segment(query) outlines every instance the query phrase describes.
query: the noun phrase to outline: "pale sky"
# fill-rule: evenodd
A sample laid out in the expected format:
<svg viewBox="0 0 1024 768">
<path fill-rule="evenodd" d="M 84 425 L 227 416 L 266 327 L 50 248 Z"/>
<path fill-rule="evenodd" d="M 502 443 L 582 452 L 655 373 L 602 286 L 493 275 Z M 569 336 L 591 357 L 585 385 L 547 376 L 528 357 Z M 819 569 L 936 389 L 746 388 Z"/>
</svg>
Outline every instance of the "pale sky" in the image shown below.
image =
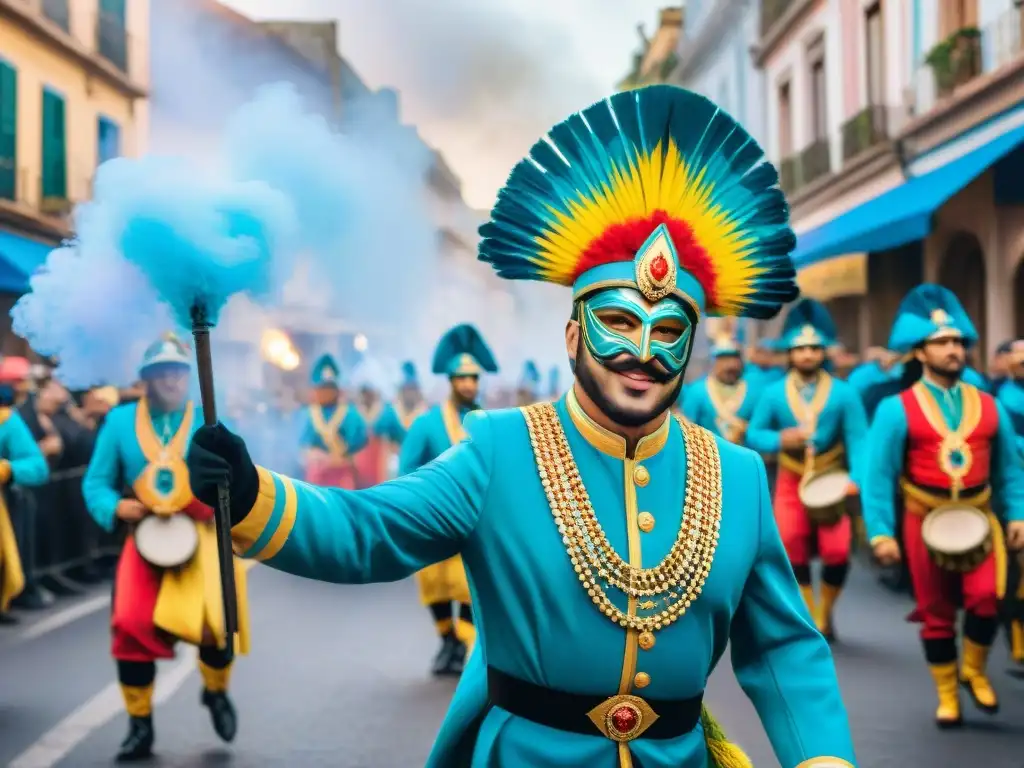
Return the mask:
<svg viewBox="0 0 1024 768">
<path fill-rule="evenodd" d="M 551 125 L 612 92 L 617 81 L 627 74 L 640 41 L 636 28 L 641 21 L 650 35 L 656 26 L 658 8 L 672 3 L 662 0 L 363 0 L 225 0 L 226 4 L 254 18 L 338 19 L 340 31 L 339 49 L 371 87 L 393 86 L 401 92 L 403 121 L 417 126 L 427 142 L 441 150 L 463 182 L 467 203 L 486 210 L 514 164 Z"/>
</svg>

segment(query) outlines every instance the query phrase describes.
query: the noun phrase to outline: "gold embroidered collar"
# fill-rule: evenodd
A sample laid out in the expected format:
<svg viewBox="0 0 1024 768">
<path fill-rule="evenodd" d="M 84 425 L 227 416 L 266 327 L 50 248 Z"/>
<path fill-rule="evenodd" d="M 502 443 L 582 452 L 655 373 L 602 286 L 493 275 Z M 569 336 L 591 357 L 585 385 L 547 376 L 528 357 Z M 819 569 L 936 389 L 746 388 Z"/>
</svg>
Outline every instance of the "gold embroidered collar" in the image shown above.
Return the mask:
<svg viewBox="0 0 1024 768">
<path fill-rule="evenodd" d="M 801 391 L 799 374 L 791 370 L 787 376 L 785 386 L 787 402 L 798 424 L 812 431 L 816 429 L 819 417 L 827 404 L 832 389 L 832 376 L 825 371 L 819 371 L 813 396 L 810 401 L 804 398 Z"/>
<path fill-rule="evenodd" d="M 573 424 L 588 443 L 601 452 L 621 460 L 625 460 L 627 444 L 625 439 L 599 425 L 586 415 L 575 394 L 571 388 L 566 395 L 566 405 Z M 636 447 L 634 460 L 642 461 L 657 454 L 666 444 L 670 429 L 670 415 L 666 413 L 660 426 L 652 433 L 640 439 Z"/>
</svg>

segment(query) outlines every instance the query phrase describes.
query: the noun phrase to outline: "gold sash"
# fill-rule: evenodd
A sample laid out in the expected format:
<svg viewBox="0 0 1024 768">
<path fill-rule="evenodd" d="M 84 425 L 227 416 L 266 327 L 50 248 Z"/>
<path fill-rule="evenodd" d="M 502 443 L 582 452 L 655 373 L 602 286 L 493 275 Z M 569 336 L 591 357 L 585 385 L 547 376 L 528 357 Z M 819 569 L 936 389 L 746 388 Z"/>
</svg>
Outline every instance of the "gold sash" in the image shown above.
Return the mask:
<svg viewBox="0 0 1024 768">
<path fill-rule="evenodd" d="M 441 406 L 441 414 L 448 438 L 453 446 L 461 442 L 467 438 L 467 434 L 465 430 L 457 408 L 449 398 Z"/>
<path fill-rule="evenodd" d="M 183 568 L 164 571 L 153 617 L 154 625 L 185 642 L 195 645 L 223 644 L 224 620 L 215 523 L 211 521 L 196 523 L 198 542 L 197 554 Z M 186 403 L 181 425 L 168 443 L 164 445 L 154 430 L 147 400 L 143 398 L 138 402 L 135 426 L 138 444 L 148 464 L 132 485 L 138 499 L 155 514 L 168 515 L 182 512 L 193 500 L 184 459 L 191 436 L 194 408 L 191 402 Z M 246 654 L 249 649 L 249 628 L 245 569 L 234 559 L 239 629 L 235 645 L 236 653 Z M 160 471 L 171 471 L 173 479 L 172 490 L 163 494 L 157 486 Z"/>
<path fill-rule="evenodd" d="M 5 498 L 0 493 L 0 613 L 6 612 L 12 600 L 20 594 L 25 584 L 24 574 L 17 543 Z M 0 426 L 6 423 L 11 414 L 11 408 L 0 408 Z"/>
<path fill-rule="evenodd" d="M 348 448 L 339 433 L 341 426 L 348 411 L 348 404 L 339 404 L 329 420 L 325 420 L 322 406 L 313 403 L 310 407 L 310 416 L 313 428 L 323 442 L 331 456 L 336 459 L 344 459 L 348 453 Z"/>
<path fill-rule="evenodd" d="M 739 437 L 746 425 L 745 421 L 736 416 L 745 399 L 747 391 L 747 382 L 741 379 L 730 393 L 728 387 L 710 376 L 705 381 L 705 385 L 708 396 L 716 415 L 716 424 L 721 435 L 732 442 L 738 442 Z"/>
<path fill-rule="evenodd" d="M 404 429 L 408 430 L 415 419 L 422 415 L 426 410 L 426 405 L 422 401 L 412 408 L 407 410 L 399 399 L 393 403 L 393 407 L 400 422 Z"/>
<path fill-rule="evenodd" d="M 799 426 L 805 428 L 810 434 L 804 453 L 804 463 L 801 473 L 806 473 L 815 467 L 813 440 L 820 416 L 827 404 L 831 392 L 833 380 L 830 374 L 823 370 L 819 374 L 814 395 L 810 401 L 805 400 L 800 391 L 798 384 L 799 375 L 794 371 L 790 371 L 785 380 L 785 390 L 787 402 Z M 780 452 L 779 462 L 783 463 Z"/>
</svg>

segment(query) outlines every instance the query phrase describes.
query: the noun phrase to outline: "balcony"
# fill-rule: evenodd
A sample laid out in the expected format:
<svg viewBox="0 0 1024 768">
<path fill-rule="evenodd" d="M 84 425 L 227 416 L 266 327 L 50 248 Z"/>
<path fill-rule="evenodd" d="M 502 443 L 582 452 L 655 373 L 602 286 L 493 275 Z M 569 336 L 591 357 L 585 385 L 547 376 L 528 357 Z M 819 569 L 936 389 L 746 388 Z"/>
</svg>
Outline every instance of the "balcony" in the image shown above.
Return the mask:
<svg viewBox="0 0 1024 768">
<path fill-rule="evenodd" d="M 80 168 L 69 167 L 64 179 L 57 178 L 44 180 L 37 170 L 22 166 L 17 168 L 13 159 L 0 157 L 0 221 L 7 221 L 41 235 L 58 238 L 70 237 L 72 230 L 72 214 L 75 205 L 90 198 L 93 175 Z"/>
<path fill-rule="evenodd" d="M 846 122 L 842 127 L 842 158 L 844 163 L 858 156 L 862 153 L 886 140 L 889 136 L 888 111 L 886 107 L 878 105 L 872 105 L 867 107 Z"/>
<path fill-rule="evenodd" d="M 802 186 L 810 184 L 827 175 L 831 172 L 830 150 L 830 142 L 826 137 L 816 140 L 799 153 L 799 185 Z"/>
</svg>

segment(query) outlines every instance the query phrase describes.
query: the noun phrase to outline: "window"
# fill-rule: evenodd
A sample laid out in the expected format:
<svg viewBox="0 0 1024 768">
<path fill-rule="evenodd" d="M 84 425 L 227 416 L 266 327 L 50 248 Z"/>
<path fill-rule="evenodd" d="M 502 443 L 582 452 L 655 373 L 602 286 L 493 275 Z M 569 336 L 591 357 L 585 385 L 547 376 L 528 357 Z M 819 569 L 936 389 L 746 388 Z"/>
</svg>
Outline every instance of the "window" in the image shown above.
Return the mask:
<svg viewBox="0 0 1024 768">
<path fill-rule="evenodd" d="M 123 71 L 127 71 L 127 41 L 125 0 L 100 0 L 99 13 L 97 21 L 97 47 L 99 54 Z"/>
<path fill-rule="evenodd" d="M 70 32 L 70 25 L 69 4 L 68 0 L 43 0 L 42 6 L 43 14 L 49 19 L 66 32 Z"/>
<path fill-rule="evenodd" d="M 810 127 L 813 141 L 821 141 L 827 139 L 828 133 L 827 100 L 827 85 L 825 63 L 824 40 L 820 37 L 808 50 L 808 59 L 810 63 L 810 79 L 811 123 Z"/>
<path fill-rule="evenodd" d="M 97 164 L 101 164 L 109 160 L 121 156 L 121 141 L 119 124 L 103 116 L 98 119 L 98 141 Z"/>
<path fill-rule="evenodd" d="M 884 63 L 884 42 L 881 7 L 880 3 L 876 2 L 865 11 L 865 28 L 866 32 L 865 51 L 867 90 L 867 102 L 869 106 L 875 106 L 883 104 L 885 100 Z"/>
<path fill-rule="evenodd" d="M 16 199 L 17 161 L 16 147 L 17 141 L 17 71 L 6 62 L 0 61 L 0 198 L 10 200 Z"/>
<path fill-rule="evenodd" d="M 42 198 L 67 199 L 67 167 L 66 144 L 65 105 L 63 97 L 48 89 L 44 89 L 43 96 L 42 141 Z"/>
<path fill-rule="evenodd" d="M 793 154 L 793 137 L 791 87 L 789 81 L 779 85 L 778 96 L 779 122 L 779 144 L 780 158 L 785 159 Z"/>
</svg>

